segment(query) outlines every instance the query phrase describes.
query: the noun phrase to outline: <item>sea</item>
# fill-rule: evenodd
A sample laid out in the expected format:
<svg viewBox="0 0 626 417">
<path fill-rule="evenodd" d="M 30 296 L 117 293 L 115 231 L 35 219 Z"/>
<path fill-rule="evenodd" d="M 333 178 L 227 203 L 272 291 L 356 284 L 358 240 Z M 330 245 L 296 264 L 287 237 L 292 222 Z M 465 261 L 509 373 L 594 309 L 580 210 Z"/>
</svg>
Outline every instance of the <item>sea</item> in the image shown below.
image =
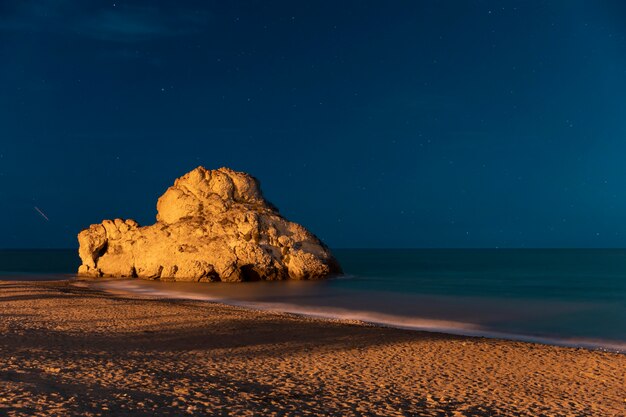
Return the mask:
<svg viewBox="0 0 626 417">
<path fill-rule="evenodd" d="M 622 352 L 626 353 L 626 249 L 335 249 L 334 253 L 346 274 L 322 281 L 301 281 L 230 283 L 202 283 L 168 282 L 120 279 L 87 281 L 88 285 L 114 292 L 133 293 L 168 298 L 202 300 L 229 304 L 264 310 L 279 311 L 316 317 L 352 320 L 399 328 L 524 341 Z M 76 279 L 74 273 L 80 263 L 76 250 L 0 250 L 0 280 L 45 280 Z"/>
</svg>

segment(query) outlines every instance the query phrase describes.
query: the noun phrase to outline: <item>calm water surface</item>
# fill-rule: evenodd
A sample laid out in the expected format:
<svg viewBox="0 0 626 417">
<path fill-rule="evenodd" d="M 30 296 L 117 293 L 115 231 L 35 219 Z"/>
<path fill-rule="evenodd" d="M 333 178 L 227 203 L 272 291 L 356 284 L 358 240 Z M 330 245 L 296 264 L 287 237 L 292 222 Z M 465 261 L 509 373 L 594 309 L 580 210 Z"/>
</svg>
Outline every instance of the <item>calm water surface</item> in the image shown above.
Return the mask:
<svg viewBox="0 0 626 417">
<path fill-rule="evenodd" d="M 626 351 L 626 250 L 465 250 L 334 250 L 346 273 L 345 277 L 316 282 L 261 282 L 238 284 L 167 283 L 137 280 L 102 281 L 92 284 L 114 291 L 140 293 L 175 298 L 185 298 L 216 301 L 262 309 L 284 311 L 323 317 L 334 317 L 360 320 L 398 327 L 539 341 L 547 343 L 606 348 Z M 0 251 L 0 279 L 62 279 L 72 275 L 79 262 L 75 251 Z"/>
</svg>

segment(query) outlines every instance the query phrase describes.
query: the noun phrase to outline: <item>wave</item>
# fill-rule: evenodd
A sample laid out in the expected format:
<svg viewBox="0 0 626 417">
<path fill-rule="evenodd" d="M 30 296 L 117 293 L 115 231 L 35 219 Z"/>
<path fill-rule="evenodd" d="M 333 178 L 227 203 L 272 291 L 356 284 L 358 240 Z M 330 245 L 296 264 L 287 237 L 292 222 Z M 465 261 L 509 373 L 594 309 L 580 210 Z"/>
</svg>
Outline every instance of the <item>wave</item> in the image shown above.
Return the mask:
<svg viewBox="0 0 626 417">
<path fill-rule="evenodd" d="M 250 301 L 217 295 L 176 290 L 169 288 L 160 289 L 140 284 L 135 281 L 105 281 L 89 284 L 111 293 L 135 294 L 166 299 L 174 299 L 203 301 L 219 303 L 262 311 L 286 313 L 315 318 L 355 322 L 400 329 L 432 332 L 471 337 L 481 337 L 568 347 L 626 353 L 626 343 L 587 339 L 550 337 L 511 333 L 489 330 L 477 324 L 450 320 L 440 320 L 429 318 L 411 317 L 389 314 L 373 311 L 324 306 L 307 306 L 282 302 Z"/>
</svg>

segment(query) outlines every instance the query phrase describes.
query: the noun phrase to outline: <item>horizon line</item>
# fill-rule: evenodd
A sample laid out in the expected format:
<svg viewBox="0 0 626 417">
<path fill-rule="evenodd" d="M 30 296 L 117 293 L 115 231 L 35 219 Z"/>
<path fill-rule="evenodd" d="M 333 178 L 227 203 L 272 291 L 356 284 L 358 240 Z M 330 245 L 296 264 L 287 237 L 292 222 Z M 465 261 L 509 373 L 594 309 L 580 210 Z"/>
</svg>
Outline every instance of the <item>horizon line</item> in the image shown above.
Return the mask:
<svg viewBox="0 0 626 417">
<path fill-rule="evenodd" d="M 609 247 L 594 247 L 572 246 L 537 246 L 530 247 L 526 246 L 522 247 L 514 246 L 492 246 L 470 247 L 453 246 L 447 247 L 438 246 L 436 247 L 337 247 L 327 246 L 332 250 L 488 250 L 575 250 L 615 250 L 626 249 L 626 247 L 617 246 Z M 22 251 L 33 250 L 68 251 L 78 251 L 78 247 L 73 248 L 63 247 L 0 247 L 0 251 Z"/>
</svg>

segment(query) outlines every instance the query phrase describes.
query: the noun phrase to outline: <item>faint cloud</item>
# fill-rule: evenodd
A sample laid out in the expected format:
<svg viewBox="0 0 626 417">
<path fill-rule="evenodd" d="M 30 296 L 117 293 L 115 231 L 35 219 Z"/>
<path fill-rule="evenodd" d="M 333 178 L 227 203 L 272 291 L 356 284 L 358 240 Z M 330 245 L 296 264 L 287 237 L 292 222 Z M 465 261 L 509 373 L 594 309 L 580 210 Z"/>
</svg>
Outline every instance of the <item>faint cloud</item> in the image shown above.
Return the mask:
<svg viewBox="0 0 626 417">
<path fill-rule="evenodd" d="M 62 9 L 67 5 L 68 1 L 61 0 L 53 2 L 49 1 L 25 0 L 27 1 L 9 1 L 0 3 L 0 30 L 7 31 L 30 31 L 32 32 L 49 30 L 52 25 L 52 22 L 60 20 L 63 16 Z"/>
<path fill-rule="evenodd" d="M 122 42 L 138 42 L 161 38 L 181 36 L 200 32 L 206 28 L 210 19 L 210 14 L 203 10 L 193 10 L 178 6 L 164 7 L 127 5 L 121 6 L 94 7 L 88 2 L 80 2 L 76 0 L 61 0 L 53 1 L 25 0 L 7 4 L 0 4 L 0 31 L 23 32 L 48 32 L 77 35 L 105 41 Z"/>
<path fill-rule="evenodd" d="M 79 33 L 103 40 L 123 42 L 134 42 L 166 37 L 180 36 L 199 32 L 206 27 L 209 17 L 206 12 L 185 10 L 165 10 L 154 7 L 138 7 L 128 6 L 122 8 L 118 7 L 113 10 L 103 10 L 85 19 L 77 28 Z"/>
<path fill-rule="evenodd" d="M 153 17 L 144 13 L 112 12 L 106 11 L 85 24 L 81 31 L 99 38 L 110 40 L 134 40 L 159 36 L 166 36 L 171 34 L 172 29 Z"/>
</svg>

